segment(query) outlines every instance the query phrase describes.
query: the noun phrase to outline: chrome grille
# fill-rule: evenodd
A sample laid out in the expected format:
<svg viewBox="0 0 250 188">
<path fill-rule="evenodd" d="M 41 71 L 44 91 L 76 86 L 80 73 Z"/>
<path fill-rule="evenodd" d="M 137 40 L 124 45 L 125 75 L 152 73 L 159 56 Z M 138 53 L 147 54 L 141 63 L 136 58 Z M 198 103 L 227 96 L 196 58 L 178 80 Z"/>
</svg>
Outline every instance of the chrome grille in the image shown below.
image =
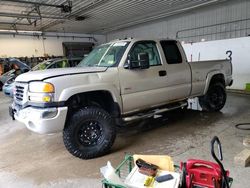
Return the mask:
<svg viewBox="0 0 250 188">
<path fill-rule="evenodd" d="M 24 83 L 16 82 L 15 85 L 14 98 L 16 103 L 22 105 L 26 103 L 28 99 L 27 98 L 28 87 L 28 83 Z"/>
</svg>

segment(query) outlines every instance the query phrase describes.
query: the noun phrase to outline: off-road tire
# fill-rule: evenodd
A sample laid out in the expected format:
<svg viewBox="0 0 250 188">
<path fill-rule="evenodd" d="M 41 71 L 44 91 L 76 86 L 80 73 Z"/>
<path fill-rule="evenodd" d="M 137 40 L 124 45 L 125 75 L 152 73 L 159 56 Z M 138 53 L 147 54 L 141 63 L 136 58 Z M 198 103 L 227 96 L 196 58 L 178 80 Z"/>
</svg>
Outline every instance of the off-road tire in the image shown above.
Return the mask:
<svg viewBox="0 0 250 188">
<path fill-rule="evenodd" d="M 221 83 L 215 83 L 211 85 L 210 85 L 206 94 L 203 96 L 199 98 L 199 102 L 201 107 L 204 111 L 209 111 L 211 112 L 216 111 L 220 111 L 224 106 L 226 102 L 227 95 L 226 92 L 225 85 Z"/>
<path fill-rule="evenodd" d="M 110 150 L 114 142 L 116 135 L 116 130 L 113 119 L 111 117 L 106 111 L 98 107 L 85 107 L 74 113 L 69 120 L 68 120 L 63 132 L 63 138 L 64 144 L 67 150 L 73 155 L 82 159 L 89 159 L 98 157 L 107 154 Z"/>
</svg>

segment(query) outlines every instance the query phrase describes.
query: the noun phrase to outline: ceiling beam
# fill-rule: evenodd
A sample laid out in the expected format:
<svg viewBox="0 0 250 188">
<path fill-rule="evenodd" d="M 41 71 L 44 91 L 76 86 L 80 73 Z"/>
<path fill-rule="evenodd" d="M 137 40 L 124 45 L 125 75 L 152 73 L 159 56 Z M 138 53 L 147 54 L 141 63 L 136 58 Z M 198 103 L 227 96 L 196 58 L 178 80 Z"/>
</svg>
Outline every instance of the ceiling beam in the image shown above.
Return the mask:
<svg viewBox="0 0 250 188">
<path fill-rule="evenodd" d="M 39 19 L 43 18 L 50 19 L 58 19 L 56 20 L 68 19 L 64 17 L 52 16 L 41 15 L 41 18 L 40 15 L 35 15 L 25 14 L 9 13 L 4 12 L 0 12 L 0 17 L 9 17 L 20 18 L 35 19 Z"/>
<path fill-rule="evenodd" d="M 87 2 L 89 3 L 85 5 L 87 6 L 81 7 L 77 10 L 71 14 L 66 16 L 69 19 L 73 19 L 77 16 L 82 15 L 86 12 L 94 8 L 96 8 L 110 1 L 111 0 L 94 0 L 89 2 Z M 45 30 L 51 27 L 62 23 L 62 21 L 61 20 L 57 21 L 56 20 L 40 28 L 40 30 Z"/>
<path fill-rule="evenodd" d="M 3 1 L 16 3 L 29 4 L 30 4 L 38 6 L 45 6 L 49 7 L 62 8 L 64 7 L 66 3 L 69 3 L 69 1 L 65 1 L 65 2 L 59 5 L 44 3 L 31 1 L 19 0 L 0 0 Z"/>
</svg>

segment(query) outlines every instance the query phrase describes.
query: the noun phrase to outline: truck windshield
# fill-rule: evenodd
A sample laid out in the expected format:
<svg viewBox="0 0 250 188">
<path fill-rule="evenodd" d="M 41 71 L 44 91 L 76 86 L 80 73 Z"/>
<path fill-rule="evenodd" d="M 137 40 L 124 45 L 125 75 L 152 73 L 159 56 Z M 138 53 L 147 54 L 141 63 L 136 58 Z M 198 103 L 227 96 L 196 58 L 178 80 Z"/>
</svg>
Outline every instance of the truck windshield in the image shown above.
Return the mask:
<svg viewBox="0 0 250 188">
<path fill-rule="evenodd" d="M 77 65 L 80 67 L 85 67 L 83 66 L 93 67 L 91 66 L 100 67 L 112 67 L 117 66 L 123 55 L 129 43 L 130 42 L 124 42 L 120 41 L 122 42 L 111 43 L 102 45 L 96 48 L 85 58 Z"/>
</svg>

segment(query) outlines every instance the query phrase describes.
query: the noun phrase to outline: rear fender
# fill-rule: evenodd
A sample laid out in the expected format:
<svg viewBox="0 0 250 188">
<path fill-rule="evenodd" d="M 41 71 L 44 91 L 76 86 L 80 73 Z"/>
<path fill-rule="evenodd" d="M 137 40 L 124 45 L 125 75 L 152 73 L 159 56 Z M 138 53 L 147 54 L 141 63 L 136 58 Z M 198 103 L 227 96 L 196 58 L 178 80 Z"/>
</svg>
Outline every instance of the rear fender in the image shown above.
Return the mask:
<svg viewBox="0 0 250 188">
<path fill-rule="evenodd" d="M 215 75 L 223 75 L 223 76 L 225 80 L 225 74 L 223 72 L 216 70 L 218 71 L 213 71 L 208 73 L 206 77 L 205 88 L 203 92 L 203 94 L 204 96 L 207 92 L 212 79 Z"/>
</svg>

